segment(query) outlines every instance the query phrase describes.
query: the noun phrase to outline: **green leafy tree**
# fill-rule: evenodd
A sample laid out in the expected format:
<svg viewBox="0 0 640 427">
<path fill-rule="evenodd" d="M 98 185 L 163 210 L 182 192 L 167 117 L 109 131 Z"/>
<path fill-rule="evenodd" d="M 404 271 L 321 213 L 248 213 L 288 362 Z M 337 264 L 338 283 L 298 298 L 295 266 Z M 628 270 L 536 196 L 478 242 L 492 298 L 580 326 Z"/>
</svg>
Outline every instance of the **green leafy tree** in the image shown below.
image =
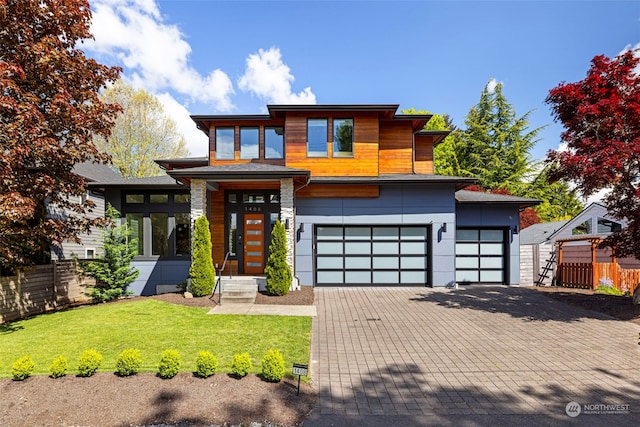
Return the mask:
<svg viewBox="0 0 640 427">
<path fill-rule="evenodd" d="M 115 84 L 105 90 L 100 96 L 101 101 L 121 106 L 122 110 L 111 129 L 111 134 L 107 137 L 98 134 L 94 139 L 96 146 L 111 155 L 113 164 L 124 178 L 154 176 L 162 175 L 163 171 L 154 161 L 160 158 L 175 158 L 188 156 L 185 139 L 177 130 L 176 122 L 165 114 L 163 106 L 156 97 L 142 89 L 137 90 L 118 79 Z"/>
<path fill-rule="evenodd" d="M 530 184 L 527 190 L 527 196 L 533 198 L 541 200 L 541 204 L 535 207 L 541 222 L 547 222 L 571 219 L 583 210 L 585 206 L 581 202 L 576 189 L 572 189 L 568 183 L 562 181 L 552 182 L 549 181 L 549 169 L 545 167 L 534 179 Z"/>
<path fill-rule="evenodd" d="M 211 294 L 216 280 L 216 274 L 212 258 L 212 245 L 208 219 L 203 215 L 195 220 L 192 260 L 189 273 L 191 279 L 191 283 L 189 291 L 195 296 L 205 296 Z"/>
<path fill-rule="evenodd" d="M 103 224 L 103 218 L 91 219 L 86 215 L 95 207 L 92 202 L 81 198 L 86 192 L 86 180 L 75 173 L 73 167 L 77 163 L 91 161 L 106 163 L 110 159 L 92 144 L 89 135 L 108 135 L 119 107 L 99 100 L 99 90 L 118 78 L 119 69 L 102 65 L 86 56 L 76 45 L 90 38 L 91 12 L 88 0 L 1 0 L 0 7 L 0 178 L 0 268 L 7 270 L 36 263 L 55 245 L 67 241 L 79 241 L 79 236 L 92 226 Z M 66 211 L 65 218 L 50 218 L 45 208 L 48 203 Z"/>
<path fill-rule="evenodd" d="M 139 271 L 130 265 L 133 258 L 137 253 L 137 242 L 127 224 L 116 225 L 116 221 L 120 219 L 120 213 L 112 206 L 108 204 L 105 215 L 110 220 L 110 224 L 104 232 L 103 244 L 104 254 L 95 261 L 82 262 L 82 267 L 86 274 L 97 279 L 96 285 L 91 291 L 91 298 L 97 302 L 104 302 L 113 300 L 129 294 L 127 287 L 139 276 Z"/>
<path fill-rule="evenodd" d="M 287 250 L 286 241 L 286 233 L 284 225 L 277 219 L 272 231 L 271 242 L 269 248 L 269 256 L 265 267 L 266 285 L 266 290 L 268 294 L 281 296 L 287 294 L 291 286 L 292 280 L 292 273 L 290 268 L 286 261 Z"/>
<path fill-rule="evenodd" d="M 478 104 L 471 108 L 465 120 L 465 128 L 461 133 L 456 149 L 460 175 L 477 177 L 481 186 L 492 189 L 505 189 L 516 196 L 526 194 L 527 180 L 532 174 L 536 165 L 530 154 L 537 141 L 536 137 L 543 128 L 529 129 L 528 117 L 531 111 L 518 118 L 513 107 L 502 93 L 502 84 L 498 83 L 493 87 L 489 84 L 482 90 Z"/>
</svg>

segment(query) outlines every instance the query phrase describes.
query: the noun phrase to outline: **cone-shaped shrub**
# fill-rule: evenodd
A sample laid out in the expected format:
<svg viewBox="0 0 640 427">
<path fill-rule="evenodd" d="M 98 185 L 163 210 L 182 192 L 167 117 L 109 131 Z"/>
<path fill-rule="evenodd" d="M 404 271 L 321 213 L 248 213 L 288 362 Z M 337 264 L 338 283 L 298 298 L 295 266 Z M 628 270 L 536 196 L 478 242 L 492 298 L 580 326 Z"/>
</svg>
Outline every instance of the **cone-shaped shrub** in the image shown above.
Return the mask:
<svg viewBox="0 0 640 427">
<path fill-rule="evenodd" d="M 287 294 L 290 288 L 292 281 L 292 273 L 289 266 L 286 261 L 287 250 L 286 241 L 286 232 L 284 226 L 278 219 L 274 226 L 271 237 L 271 242 L 269 248 L 269 256 L 265 267 L 266 285 L 266 290 L 268 294 L 281 296 Z"/>
<path fill-rule="evenodd" d="M 195 219 L 194 239 L 193 246 L 192 261 L 189 272 L 191 280 L 190 291 L 194 296 L 205 296 L 211 294 L 216 278 L 215 270 L 212 259 L 212 247 L 209 223 L 205 215 Z"/>
<path fill-rule="evenodd" d="M 285 372 L 285 368 L 284 359 L 282 355 L 279 351 L 274 349 L 270 349 L 267 353 L 262 360 L 262 376 L 268 381 L 273 382 L 277 382 L 281 381 L 284 376 Z"/>
</svg>

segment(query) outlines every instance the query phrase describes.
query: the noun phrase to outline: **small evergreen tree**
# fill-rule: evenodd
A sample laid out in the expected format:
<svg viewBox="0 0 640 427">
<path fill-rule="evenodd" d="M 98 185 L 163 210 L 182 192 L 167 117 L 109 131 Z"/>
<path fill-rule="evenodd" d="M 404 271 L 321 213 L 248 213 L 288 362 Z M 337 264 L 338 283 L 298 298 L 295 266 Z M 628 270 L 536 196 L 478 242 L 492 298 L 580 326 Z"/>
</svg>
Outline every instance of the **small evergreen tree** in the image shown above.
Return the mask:
<svg viewBox="0 0 640 427">
<path fill-rule="evenodd" d="M 286 261 L 287 250 L 286 241 L 286 232 L 284 226 L 278 219 L 272 231 L 271 240 L 269 248 L 269 256 L 265 267 L 266 285 L 266 290 L 268 294 L 281 296 L 287 294 L 290 288 L 292 280 L 292 273 L 290 268 Z"/>
<path fill-rule="evenodd" d="M 205 296 L 211 294 L 216 278 L 216 274 L 212 258 L 212 247 L 209 223 L 205 215 L 195 219 L 194 237 L 192 255 L 192 261 L 189 272 L 191 280 L 191 285 L 189 291 L 195 296 Z"/>
<path fill-rule="evenodd" d="M 104 234 L 103 248 L 105 253 L 95 261 L 83 262 L 82 267 L 86 274 L 97 279 L 97 284 L 91 291 L 91 297 L 96 302 L 104 302 L 113 300 L 129 294 L 127 287 L 139 276 L 139 271 L 129 265 L 137 252 L 137 239 L 133 238 L 127 224 L 116 225 L 114 221 L 120 218 L 120 212 L 108 203 L 105 215 L 111 222 Z"/>
</svg>

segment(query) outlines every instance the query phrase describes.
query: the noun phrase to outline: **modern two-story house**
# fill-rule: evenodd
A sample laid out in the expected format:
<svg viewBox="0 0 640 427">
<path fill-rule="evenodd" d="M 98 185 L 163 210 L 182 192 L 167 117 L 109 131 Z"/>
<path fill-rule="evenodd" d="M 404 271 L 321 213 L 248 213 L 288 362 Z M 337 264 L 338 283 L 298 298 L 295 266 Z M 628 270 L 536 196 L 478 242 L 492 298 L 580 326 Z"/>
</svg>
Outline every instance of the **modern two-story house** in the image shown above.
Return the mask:
<svg viewBox="0 0 640 427">
<path fill-rule="evenodd" d="M 163 179 L 164 186 L 146 186 L 140 180 L 125 187 L 114 184 L 105 192 L 139 234 L 141 262 L 149 262 L 154 271 L 163 271 L 163 263 L 186 277 L 190 226 L 199 215 L 206 215 L 210 220 L 214 262 L 220 267 L 227 256 L 227 274 L 260 275 L 264 272 L 272 226 L 278 218 L 287 229 L 288 260 L 295 277 L 293 286 L 450 286 L 456 283 L 484 283 L 517 284 L 519 280 L 519 210 L 537 203 L 531 199 L 464 191 L 476 179 L 465 177 L 442 176 L 433 174 L 433 149 L 449 133 L 423 130 L 431 116 L 397 114 L 398 105 L 269 105 L 267 115 L 199 115 L 191 117 L 210 140 L 207 158 L 157 160 L 172 180 Z M 142 287 L 140 293 L 152 293 L 152 288 Z"/>
</svg>

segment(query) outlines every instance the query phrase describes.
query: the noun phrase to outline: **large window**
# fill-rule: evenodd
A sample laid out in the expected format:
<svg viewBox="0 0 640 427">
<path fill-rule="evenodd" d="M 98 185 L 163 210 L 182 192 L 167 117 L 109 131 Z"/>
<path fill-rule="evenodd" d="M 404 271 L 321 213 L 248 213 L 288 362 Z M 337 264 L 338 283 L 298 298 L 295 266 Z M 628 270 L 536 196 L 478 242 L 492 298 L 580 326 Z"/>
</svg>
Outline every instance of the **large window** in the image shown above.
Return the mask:
<svg viewBox="0 0 640 427">
<path fill-rule="evenodd" d="M 259 158 L 259 128 L 255 127 L 240 127 L 240 159 L 255 159 Z"/>
<path fill-rule="evenodd" d="M 264 131 L 265 151 L 265 159 L 280 159 L 284 158 L 284 127 L 265 127 Z"/>
<path fill-rule="evenodd" d="M 598 216 L 597 221 L 597 233 L 612 233 L 620 231 L 622 227 L 620 223 L 607 219 Z"/>
<path fill-rule="evenodd" d="M 327 157 L 327 119 L 307 119 L 307 157 Z"/>
<path fill-rule="evenodd" d="M 333 153 L 335 157 L 349 157 L 353 156 L 353 119 L 333 119 Z"/>
<path fill-rule="evenodd" d="M 168 213 L 150 213 L 152 240 L 152 255 L 157 256 L 164 256 L 168 255 Z"/>
<path fill-rule="evenodd" d="M 137 240 L 137 255 L 144 255 L 144 238 L 143 213 L 127 213 L 125 216 L 128 228 L 131 232 L 131 237 Z"/>
<path fill-rule="evenodd" d="M 137 239 L 137 256 L 150 258 L 155 257 L 178 257 L 189 256 L 191 243 L 189 193 L 182 191 L 174 191 L 169 190 L 161 192 L 143 192 L 139 191 L 129 194 L 123 194 L 122 201 L 122 213 L 135 239 Z"/>
<path fill-rule="evenodd" d="M 220 128 L 216 128 L 215 133 L 215 137 L 216 139 L 215 144 L 216 148 L 216 152 L 215 156 L 216 160 L 232 160 L 236 157 L 234 155 L 235 145 L 234 132 L 234 128 L 230 127 L 222 127 Z"/>
<path fill-rule="evenodd" d="M 592 234 L 592 219 L 588 219 L 575 227 L 572 230 L 572 235 L 587 235 Z"/>
</svg>

